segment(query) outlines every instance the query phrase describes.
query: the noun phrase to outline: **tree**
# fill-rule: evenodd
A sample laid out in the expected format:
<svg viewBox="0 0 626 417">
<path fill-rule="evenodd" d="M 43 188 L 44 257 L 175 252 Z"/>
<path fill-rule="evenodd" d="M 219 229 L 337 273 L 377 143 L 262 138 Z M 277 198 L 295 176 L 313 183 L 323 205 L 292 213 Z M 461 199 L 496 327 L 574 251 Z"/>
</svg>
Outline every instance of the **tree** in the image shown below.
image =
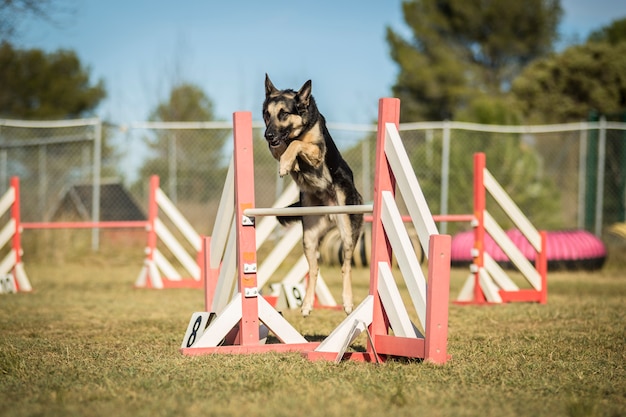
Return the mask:
<svg viewBox="0 0 626 417">
<path fill-rule="evenodd" d="M 413 35 L 408 41 L 388 27 L 387 36 L 392 58 L 399 64 L 398 78 L 393 88 L 394 95 L 402 100 L 401 121 L 437 120 L 450 119 L 492 124 L 517 124 L 521 118 L 514 99 L 508 94 L 512 80 L 530 62 L 549 53 L 557 36 L 557 28 L 562 11 L 558 0 L 532 0 L 524 2 L 507 2 L 494 0 L 413 0 L 402 3 L 405 20 Z M 535 150 L 525 144 L 520 135 L 482 133 L 470 136 L 465 131 L 453 131 L 450 150 L 449 213 L 461 213 L 471 211 L 471 198 L 466 191 L 471 190 L 472 166 L 472 153 L 484 151 L 488 161 L 499 161 L 489 169 L 526 212 L 532 213 L 532 219 L 543 226 L 555 226 L 553 213 L 559 204 L 556 187 L 547 180 L 540 168 L 542 162 Z M 425 190 L 438 190 L 441 182 L 440 174 L 442 146 L 442 135 L 436 131 L 429 140 L 420 136 L 407 147 L 410 159 Z M 438 212 L 439 195 L 433 195 L 428 197 L 432 210 Z M 505 220 L 503 213 L 493 213 L 500 220 Z"/>
<path fill-rule="evenodd" d="M 626 18 L 622 18 L 612 22 L 611 24 L 605 27 L 599 29 L 591 33 L 588 38 L 588 42 L 603 42 L 615 45 L 626 40 Z"/>
<path fill-rule="evenodd" d="M 541 123 L 559 123 L 586 120 L 592 110 L 606 115 L 616 113 L 626 108 L 626 41 L 617 43 L 590 41 L 585 44 L 572 46 L 560 53 L 537 61 L 528 66 L 513 83 L 512 90 L 526 119 L 530 122 Z"/>
<path fill-rule="evenodd" d="M 626 113 L 626 19 L 622 18 L 592 33 L 586 44 L 571 46 L 562 52 L 533 63 L 514 81 L 512 90 L 527 120 L 538 123 L 554 123 L 573 122 L 590 119 L 598 121 L 600 114 L 611 120 L 625 121 Z M 626 220 L 625 198 L 626 192 L 626 148 L 623 135 L 613 135 L 607 139 L 605 150 L 603 220 L 607 223 Z M 586 210 L 585 217 L 586 226 L 589 230 L 593 229 L 596 191 L 595 185 L 599 147 L 598 132 L 593 130 L 588 133 L 587 152 Z"/>
<path fill-rule="evenodd" d="M 498 96 L 507 90 L 512 79 L 529 62 L 548 53 L 557 37 L 557 28 L 562 12 L 559 0 L 531 0 L 523 2 L 506 2 L 495 0 L 415 0 L 403 2 L 404 19 L 412 32 L 412 39 L 407 40 L 391 29 L 387 28 L 387 40 L 390 46 L 392 59 L 398 63 L 400 71 L 392 92 L 403 101 L 402 121 L 437 120 L 454 118 L 458 112 L 471 106 L 474 98 L 487 96 Z"/>
<path fill-rule="evenodd" d="M 626 19 L 622 18 L 592 33 L 585 44 L 572 46 L 559 53 L 537 61 L 528 66 L 513 83 L 512 91 L 526 120 L 535 123 L 557 123 L 596 120 L 602 115 L 609 119 L 623 121 L 626 116 Z M 622 136 L 611 136 L 607 140 L 605 149 L 603 219 L 607 223 L 624 220 L 626 216 L 625 200 L 626 188 L 626 149 Z M 592 130 L 588 132 L 587 153 L 586 209 L 585 218 L 586 228 L 592 230 L 594 226 L 597 163 L 599 148 L 598 131 Z"/>
<path fill-rule="evenodd" d="M 219 196 L 224 183 L 225 168 L 222 155 L 222 149 L 231 129 L 175 129 L 173 130 L 157 130 L 153 139 L 145 139 L 154 156 L 146 161 L 140 171 L 140 180 L 143 184 L 148 176 L 155 174 L 160 176 L 162 186 L 174 201 L 180 196 L 186 200 L 197 201 L 205 201 L 211 197 Z M 183 83 L 173 87 L 166 101 L 159 103 L 150 116 L 150 121 L 175 122 L 202 122 L 214 120 L 213 103 L 199 87 L 188 83 Z"/>
<path fill-rule="evenodd" d="M 55 23 L 60 16 L 72 11 L 62 5 L 63 1 L 55 0 L 2 0 L 0 3 L 0 41 L 11 39 L 17 35 L 19 31 L 19 20 L 24 17 L 29 15 L 49 23 Z"/>
<path fill-rule="evenodd" d="M 4 42 L 0 46 L 0 118 L 47 119 L 79 118 L 92 112 L 106 95 L 104 84 L 101 80 L 91 85 L 89 70 L 82 65 L 74 51 L 62 50 L 51 53 L 46 53 L 38 49 L 23 50 L 15 49 L 8 43 Z"/>
</svg>

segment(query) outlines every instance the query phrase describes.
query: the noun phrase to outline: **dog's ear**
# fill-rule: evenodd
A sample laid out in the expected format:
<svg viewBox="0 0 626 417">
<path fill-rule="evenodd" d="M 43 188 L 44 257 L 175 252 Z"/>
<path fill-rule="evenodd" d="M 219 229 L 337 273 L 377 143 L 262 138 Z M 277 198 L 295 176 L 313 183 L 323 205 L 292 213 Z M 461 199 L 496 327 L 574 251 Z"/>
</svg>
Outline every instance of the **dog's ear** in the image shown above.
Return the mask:
<svg viewBox="0 0 626 417">
<path fill-rule="evenodd" d="M 297 93 L 296 95 L 296 99 L 301 106 L 305 108 L 308 107 L 310 101 L 311 95 L 312 85 L 311 80 L 307 80 Z"/>
<path fill-rule="evenodd" d="M 266 72 L 265 83 L 265 91 L 266 97 L 268 97 L 273 94 L 277 93 L 278 91 L 271 81 L 267 73 Z"/>
</svg>

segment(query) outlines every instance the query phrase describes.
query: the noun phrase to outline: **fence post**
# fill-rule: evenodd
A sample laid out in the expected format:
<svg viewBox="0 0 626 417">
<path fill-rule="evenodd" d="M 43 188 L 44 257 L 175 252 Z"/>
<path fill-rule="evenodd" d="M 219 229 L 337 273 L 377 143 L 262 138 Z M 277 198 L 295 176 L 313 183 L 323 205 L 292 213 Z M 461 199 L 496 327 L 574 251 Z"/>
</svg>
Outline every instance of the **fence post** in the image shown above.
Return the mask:
<svg viewBox="0 0 626 417">
<path fill-rule="evenodd" d="M 371 171 L 370 167 L 371 163 L 370 158 L 370 140 L 367 138 L 362 141 L 362 195 L 365 202 L 371 200 Z"/>
<path fill-rule="evenodd" d="M 102 136 L 101 122 L 99 118 L 94 126 L 95 131 L 93 159 L 94 159 L 93 181 L 92 206 L 92 221 L 97 223 L 100 219 L 100 202 L 101 198 L 100 194 L 101 188 L 101 158 Z M 95 227 L 92 231 L 92 249 L 94 252 L 99 250 L 99 229 Z"/>
<path fill-rule="evenodd" d="M 577 226 L 580 230 L 585 228 L 586 203 L 585 198 L 587 174 L 587 161 L 588 123 L 581 123 L 579 150 L 578 196 Z"/>
<path fill-rule="evenodd" d="M 171 199 L 176 205 L 177 201 L 177 138 L 176 133 L 172 133 L 168 140 L 168 193 Z"/>
<path fill-rule="evenodd" d="M 14 202 L 11 208 L 11 216 L 15 223 L 15 229 L 12 241 L 12 246 L 15 253 L 15 266 L 13 267 L 14 273 L 14 280 L 17 291 L 24 290 L 28 290 L 30 289 L 20 287 L 18 276 L 16 270 L 14 269 L 20 266 L 22 253 L 21 240 L 21 233 L 20 204 L 20 185 L 18 177 L 12 177 L 10 186 L 14 188 Z"/>
<path fill-rule="evenodd" d="M 606 157 L 606 120 L 605 116 L 601 116 L 600 121 L 600 127 L 598 147 L 598 160 L 597 173 L 595 215 L 594 232 L 596 236 L 600 236 L 602 232 L 603 212 L 604 186 L 605 163 Z"/>
</svg>

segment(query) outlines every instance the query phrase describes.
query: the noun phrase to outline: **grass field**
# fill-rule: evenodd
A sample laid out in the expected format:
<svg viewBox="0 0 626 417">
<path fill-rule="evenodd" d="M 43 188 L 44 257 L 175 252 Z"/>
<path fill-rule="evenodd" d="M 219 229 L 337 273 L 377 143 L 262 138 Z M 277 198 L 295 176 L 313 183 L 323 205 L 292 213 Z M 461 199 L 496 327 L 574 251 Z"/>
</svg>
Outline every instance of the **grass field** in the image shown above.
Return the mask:
<svg viewBox="0 0 626 417">
<path fill-rule="evenodd" d="M 484 307 L 450 305 L 449 349 L 452 359 L 444 366 L 416 362 L 392 361 L 382 364 L 309 362 L 298 354 L 220 355 L 187 358 L 178 352 L 191 313 L 204 309 L 201 290 L 141 290 L 131 289 L 142 262 L 107 262 L 95 256 L 76 263 L 56 264 L 25 264 L 35 292 L 0 296 L 0 416 L 362 416 L 625 416 L 626 412 L 626 275 L 616 270 L 593 273 L 552 273 L 549 277 L 548 305 L 518 304 Z M 285 312 L 285 316 L 307 338 L 328 334 L 344 317 L 340 311 L 316 310 L 311 318 L 303 319 L 294 312 Z M 355 280 L 356 294 L 361 297 L 367 293 L 368 271 L 357 270 Z M 454 269 L 451 284 L 451 298 L 456 297 L 468 270 Z M 337 295 L 339 283 L 327 277 L 330 287 Z"/>
</svg>

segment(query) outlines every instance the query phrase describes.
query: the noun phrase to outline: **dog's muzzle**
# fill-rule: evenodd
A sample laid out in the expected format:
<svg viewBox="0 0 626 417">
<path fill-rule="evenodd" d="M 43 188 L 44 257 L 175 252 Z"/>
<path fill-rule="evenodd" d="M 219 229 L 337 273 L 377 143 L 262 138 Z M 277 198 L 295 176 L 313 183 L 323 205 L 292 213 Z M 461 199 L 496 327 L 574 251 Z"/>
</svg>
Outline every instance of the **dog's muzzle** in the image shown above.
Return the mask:
<svg viewBox="0 0 626 417">
<path fill-rule="evenodd" d="M 264 136 L 270 147 L 275 148 L 281 145 L 282 142 L 280 138 L 274 133 L 266 130 L 265 134 Z"/>
</svg>

